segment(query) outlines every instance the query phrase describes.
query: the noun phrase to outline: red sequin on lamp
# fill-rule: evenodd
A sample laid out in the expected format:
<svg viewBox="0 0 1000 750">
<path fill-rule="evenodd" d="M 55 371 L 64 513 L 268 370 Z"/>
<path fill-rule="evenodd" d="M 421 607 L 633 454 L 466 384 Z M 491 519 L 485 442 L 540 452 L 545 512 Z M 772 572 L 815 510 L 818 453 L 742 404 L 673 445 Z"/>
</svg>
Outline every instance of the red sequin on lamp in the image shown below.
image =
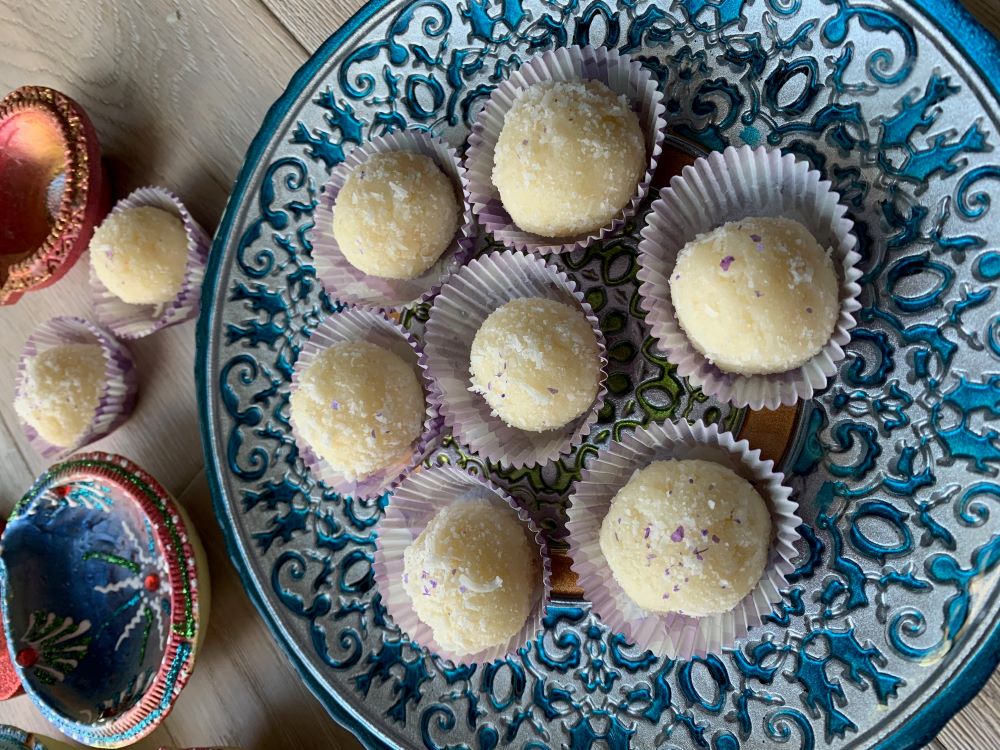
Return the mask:
<svg viewBox="0 0 1000 750">
<path fill-rule="evenodd" d="M 15 660 L 19 666 L 26 669 L 32 667 L 37 663 L 39 656 L 38 652 L 33 647 L 26 647 L 17 651 L 15 658 Z"/>
<path fill-rule="evenodd" d="M 103 172 L 99 142 L 92 124 L 79 104 L 59 92 L 44 87 L 26 86 L 11 92 L 0 103 L 0 304 L 13 304 L 26 292 L 47 286 L 65 274 L 87 247 L 94 229 L 110 208 L 110 192 Z"/>
</svg>

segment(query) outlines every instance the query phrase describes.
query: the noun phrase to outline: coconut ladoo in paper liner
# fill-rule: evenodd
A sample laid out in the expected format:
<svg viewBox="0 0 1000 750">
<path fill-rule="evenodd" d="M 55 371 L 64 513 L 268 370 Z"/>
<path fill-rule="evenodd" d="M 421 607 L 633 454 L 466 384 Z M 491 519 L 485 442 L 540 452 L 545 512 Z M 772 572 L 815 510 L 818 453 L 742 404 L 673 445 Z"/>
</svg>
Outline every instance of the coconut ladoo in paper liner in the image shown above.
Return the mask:
<svg viewBox="0 0 1000 750">
<path fill-rule="evenodd" d="M 571 46 L 545 52 L 526 61 L 493 91 L 488 102 L 472 125 L 466 162 L 469 173 L 469 193 L 473 211 L 484 228 L 509 247 L 541 254 L 569 252 L 586 246 L 619 230 L 634 213 L 648 191 L 662 148 L 666 128 L 665 109 L 655 78 L 636 60 L 606 48 Z M 537 117 L 542 107 L 567 107 L 567 102 L 555 102 L 543 89 L 552 85 L 577 84 L 584 88 L 567 98 L 578 98 L 580 107 L 598 95 L 599 87 L 588 86 L 587 81 L 598 82 L 627 100 L 627 107 L 636 113 L 644 142 L 645 154 L 633 185 L 628 185 L 632 195 L 603 226 L 562 237 L 544 236 L 520 229 L 504 207 L 494 178 L 495 158 L 508 112 L 518 112 L 518 101 L 521 96 L 540 97 L 524 110 L 532 118 Z M 578 208 L 590 202 L 593 186 L 606 187 L 609 183 L 606 175 L 602 179 L 588 180 L 585 186 L 572 186 L 567 182 L 563 191 L 557 190 L 546 201 L 560 201 L 568 207 Z M 569 139 L 583 127 L 621 105 L 609 102 L 591 107 L 597 116 L 582 118 L 584 122 L 562 134 Z M 512 154 L 531 146 L 533 128 L 525 124 L 524 142 L 510 149 Z M 620 149 L 627 132 L 617 134 L 609 148 Z M 609 170 L 617 172 L 627 155 L 624 151 L 621 158 L 607 165 Z M 600 160 L 581 158 L 581 169 Z M 568 161 L 555 164 L 556 169 L 571 166 Z M 556 118 L 560 125 L 569 125 L 567 118 Z M 528 205 L 545 205 L 537 201 L 529 201 Z M 542 89 L 528 90 L 542 83 Z"/>
<path fill-rule="evenodd" d="M 361 498 L 374 498 L 387 491 L 424 458 L 439 431 L 440 423 L 436 405 L 431 398 L 431 385 L 422 351 L 415 339 L 400 326 L 378 312 L 353 308 L 329 316 L 312 334 L 300 351 L 292 378 L 290 425 L 301 457 L 312 474 L 340 494 Z M 329 378 L 320 372 L 310 373 L 310 367 L 318 361 L 323 362 L 332 355 L 358 359 L 359 368 L 354 368 L 342 383 L 336 380 L 336 368 Z M 338 468 L 310 443 L 309 437 L 353 451 L 351 460 L 359 469 L 348 468 L 348 461 Z M 349 398 L 329 398 L 320 403 L 316 400 L 328 390 L 342 388 L 358 390 Z M 397 445 L 398 430 L 411 428 L 414 437 Z M 389 444 L 399 449 L 395 455 L 380 450 Z M 365 369 L 366 361 L 376 361 L 375 369 Z M 411 383 L 420 393 L 408 394 Z M 305 424 L 299 421 L 300 414 L 309 416 Z M 387 389 L 401 389 L 392 394 Z M 419 397 L 419 403 L 409 403 Z"/>
<path fill-rule="evenodd" d="M 783 485 L 784 475 L 773 470 L 773 462 L 760 460 L 760 450 L 751 450 L 748 443 L 701 422 L 668 422 L 625 433 L 619 443 L 612 443 L 589 463 L 571 496 L 567 527 L 572 567 L 594 612 L 614 631 L 622 632 L 637 646 L 683 660 L 730 646 L 751 627 L 758 626 L 780 598 L 780 589 L 786 585 L 786 577 L 794 568 L 795 548 L 800 520 L 789 488 Z M 728 611 L 701 616 L 644 610 L 627 594 L 602 552 L 601 529 L 619 492 L 639 472 L 655 462 L 673 459 L 707 461 L 726 467 L 750 483 L 765 502 L 770 513 L 772 535 L 763 574 L 753 589 Z M 689 528 L 688 519 L 663 518 L 662 529 L 645 529 L 634 542 L 644 543 L 652 535 L 667 534 L 672 543 L 697 543 L 690 554 L 705 554 L 705 548 L 715 543 L 712 529 Z M 678 570 L 658 570 L 666 595 L 673 595 L 675 585 L 688 583 Z"/>
<path fill-rule="evenodd" d="M 854 313 L 860 308 L 859 261 L 852 223 L 832 186 L 806 164 L 774 150 L 744 147 L 713 153 L 684 168 L 654 202 L 639 244 L 639 272 L 641 303 L 657 345 L 682 376 L 707 394 L 736 405 L 771 409 L 809 398 L 834 375 L 855 322 Z M 723 371 L 703 354 L 680 325 L 670 292 L 679 253 L 688 243 L 733 221 L 748 220 L 752 217 L 777 217 L 799 221 L 824 249 L 829 248 L 837 281 L 837 313 L 828 339 L 821 349 L 803 364 L 783 372 L 747 375 Z M 727 255 L 719 261 L 721 271 L 737 271 L 732 257 Z M 786 321 L 789 326 L 797 325 L 797 318 L 814 313 L 808 306 Z M 762 253 L 769 238 L 751 234 Z"/>
<path fill-rule="evenodd" d="M 120 338 L 129 339 L 141 338 L 163 328 L 189 320 L 198 314 L 201 288 L 211 240 L 208 234 L 193 218 L 177 196 L 162 187 L 145 187 L 138 189 L 117 203 L 91 241 L 90 285 L 93 297 L 93 308 L 98 320 Z M 148 221 L 153 216 L 148 209 L 158 209 L 177 218 L 181 223 L 187 244 L 183 270 L 176 293 L 167 300 L 148 304 L 127 302 L 110 290 L 101 280 L 95 268 L 95 254 L 103 254 L 113 262 L 114 244 L 104 244 L 106 226 L 116 226 L 114 241 L 126 228 L 117 225 L 127 213 L 140 208 L 146 215 L 141 225 L 134 227 L 136 231 L 161 227 L 160 222 Z M 143 278 L 142 258 L 137 256 L 135 268 L 127 268 L 118 264 L 109 271 L 122 278 L 119 282 L 124 289 L 130 282 Z M 153 242 L 158 238 L 144 237 L 143 242 Z M 125 243 L 130 245 L 135 238 L 128 236 Z"/>
<path fill-rule="evenodd" d="M 26 340 L 19 359 L 15 383 L 14 405 L 24 434 L 38 453 L 45 458 L 61 457 L 110 433 L 126 421 L 134 407 L 137 394 L 137 378 L 133 360 L 127 348 L 108 331 L 86 320 L 68 315 L 51 319 L 37 328 Z"/>
<path fill-rule="evenodd" d="M 393 491 L 384 517 L 379 524 L 374 566 L 376 583 L 390 617 L 413 642 L 454 663 L 487 663 L 516 652 L 542 628 L 542 616 L 551 591 L 551 565 L 547 544 L 537 524 L 501 489 L 486 479 L 453 467 L 435 467 L 414 471 Z M 484 639 L 498 641 L 487 644 L 467 645 Z M 422 610 L 430 624 L 417 613 Z"/>
<path fill-rule="evenodd" d="M 444 423 L 458 441 L 488 460 L 516 467 L 545 463 L 567 453 L 584 440 L 595 423 L 606 393 L 605 383 L 607 364 L 604 340 L 595 315 L 572 280 L 564 273 L 548 265 L 540 257 L 501 251 L 474 260 L 454 274 L 442 288 L 432 307 L 425 331 L 425 346 L 429 374 L 434 381 Z M 594 383 L 596 393 L 590 406 L 562 427 L 540 431 L 516 428 L 505 422 L 489 403 L 491 383 L 474 381 L 470 369 L 472 352 L 477 334 L 490 316 L 511 301 L 533 298 L 556 301 L 579 311 L 589 324 L 597 348 L 595 365 L 600 364 Z M 547 381 L 539 392 L 539 403 L 566 397 L 563 383 Z M 512 371 L 497 367 L 497 391 Z"/>
<path fill-rule="evenodd" d="M 433 295 L 447 276 L 466 262 L 473 248 L 475 228 L 467 195 L 468 185 L 467 174 L 456 150 L 439 138 L 420 131 L 408 130 L 379 136 L 351 151 L 342 163 L 335 167 L 319 198 L 312 235 L 313 260 L 317 275 L 330 297 L 346 303 L 386 309 L 397 309 L 425 301 Z M 366 273 L 350 262 L 338 244 L 334 229 L 338 199 L 349 177 L 373 158 L 392 154 L 398 151 L 430 158 L 452 186 L 457 214 L 451 218 L 456 231 L 437 259 L 418 275 L 412 278 L 392 278 Z M 371 254 L 378 249 L 367 246 L 359 248 L 358 252 Z M 369 223 L 378 216 L 373 208 L 365 218 Z"/>
</svg>

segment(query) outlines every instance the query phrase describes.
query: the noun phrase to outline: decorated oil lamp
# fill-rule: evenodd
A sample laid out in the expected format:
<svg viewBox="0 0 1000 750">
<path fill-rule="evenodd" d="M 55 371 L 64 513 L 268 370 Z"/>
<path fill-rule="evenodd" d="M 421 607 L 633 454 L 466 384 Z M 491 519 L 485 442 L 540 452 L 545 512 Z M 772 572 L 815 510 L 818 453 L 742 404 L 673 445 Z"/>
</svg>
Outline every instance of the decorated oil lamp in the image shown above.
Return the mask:
<svg viewBox="0 0 1000 750">
<path fill-rule="evenodd" d="M 26 292 L 47 286 L 63 276 L 87 247 L 94 228 L 109 210 L 110 192 L 102 167 L 100 147 L 95 129 L 83 109 L 72 99 L 52 89 L 38 86 L 25 86 L 10 93 L 0 103 L 0 304 L 13 304 Z"/>
</svg>

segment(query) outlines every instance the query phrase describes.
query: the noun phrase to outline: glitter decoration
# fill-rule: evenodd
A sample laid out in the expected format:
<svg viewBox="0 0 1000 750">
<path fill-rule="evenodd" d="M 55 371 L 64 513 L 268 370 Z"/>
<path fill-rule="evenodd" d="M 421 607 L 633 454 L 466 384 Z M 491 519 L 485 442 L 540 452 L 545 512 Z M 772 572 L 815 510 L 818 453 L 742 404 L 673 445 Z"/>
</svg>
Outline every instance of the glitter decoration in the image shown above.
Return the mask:
<svg viewBox="0 0 1000 750">
<path fill-rule="evenodd" d="M 200 546 L 183 510 L 153 477 L 124 457 L 103 453 L 79 454 L 47 470 L 14 508 L 1 552 L 9 575 L 2 607 L 9 640 L 19 647 L 17 663 L 26 691 L 48 720 L 73 739 L 90 745 L 109 746 L 130 743 L 150 733 L 169 712 L 190 675 L 200 630 L 199 578 L 208 572 L 199 565 Z M 71 596 L 64 604 L 74 617 L 39 609 L 30 614 L 30 628 L 22 628 L 24 599 L 20 576 L 30 575 L 37 547 L 25 542 L 42 523 L 57 533 L 61 524 L 68 534 L 93 522 L 117 538 L 112 552 L 100 536 L 87 537 L 76 561 L 67 556 L 54 562 L 66 568 Z M 61 691 L 78 691 L 81 701 L 94 700 L 91 710 L 65 712 L 47 688 L 57 682 Z M 89 675 L 97 668 L 113 670 L 95 694 Z M 95 566 L 100 575 L 83 572 Z M 80 610 L 92 616 L 78 620 Z M 47 593 L 44 585 L 35 596 Z"/>
</svg>

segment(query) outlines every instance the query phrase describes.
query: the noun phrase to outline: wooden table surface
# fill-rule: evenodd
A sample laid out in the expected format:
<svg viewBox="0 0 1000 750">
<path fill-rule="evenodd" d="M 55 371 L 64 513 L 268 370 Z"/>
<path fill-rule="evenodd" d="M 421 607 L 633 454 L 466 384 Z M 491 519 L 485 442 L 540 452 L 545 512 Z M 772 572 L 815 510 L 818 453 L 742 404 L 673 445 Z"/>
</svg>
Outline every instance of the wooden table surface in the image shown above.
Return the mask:
<svg viewBox="0 0 1000 750">
<path fill-rule="evenodd" d="M 361 0 L 54 0 L 46 2 L 0 1 L 0 93 L 27 84 L 51 85 L 77 99 L 91 114 L 111 164 L 119 195 L 143 184 L 161 184 L 179 192 L 199 222 L 211 229 L 216 225 L 246 149 L 265 112 L 303 60 L 361 4 Z M 164 725 L 136 747 L 231 745 L 253 750 L 279 750 L 304 747 L 357 748 L 356 740 L 332 721 L 297 677 L 248 600 L 225 553 L 222 537 L 213 515 L 199 440 L 193 372 L 194 321 L 159 332 L 131 346 L 138 364 L 141 394 L 137 411 L 122 429 L 91 447 L 124 453 L 151 471 L 189 510 L 208 550 L 213 588 L 211 625 L 193 677 Z M 33 327 L 55 314 L 87 314 L 86 262 L 81 262 L 54 288 L 27 295 L 13 308 L 0 308 L 0 510 L 6 514 L 45 464 L 20 435 L 10 403 L 16 358 L 24 337 Z M 938 750 L 1000 748 L 1000 672 L 929 746 Z M 0 722 L 54 734 L 26 696 L 0 704 Z M 969 8 L 994 34 L 1000 34 L 999 0 L 964 0 Z"/>
</svg>

